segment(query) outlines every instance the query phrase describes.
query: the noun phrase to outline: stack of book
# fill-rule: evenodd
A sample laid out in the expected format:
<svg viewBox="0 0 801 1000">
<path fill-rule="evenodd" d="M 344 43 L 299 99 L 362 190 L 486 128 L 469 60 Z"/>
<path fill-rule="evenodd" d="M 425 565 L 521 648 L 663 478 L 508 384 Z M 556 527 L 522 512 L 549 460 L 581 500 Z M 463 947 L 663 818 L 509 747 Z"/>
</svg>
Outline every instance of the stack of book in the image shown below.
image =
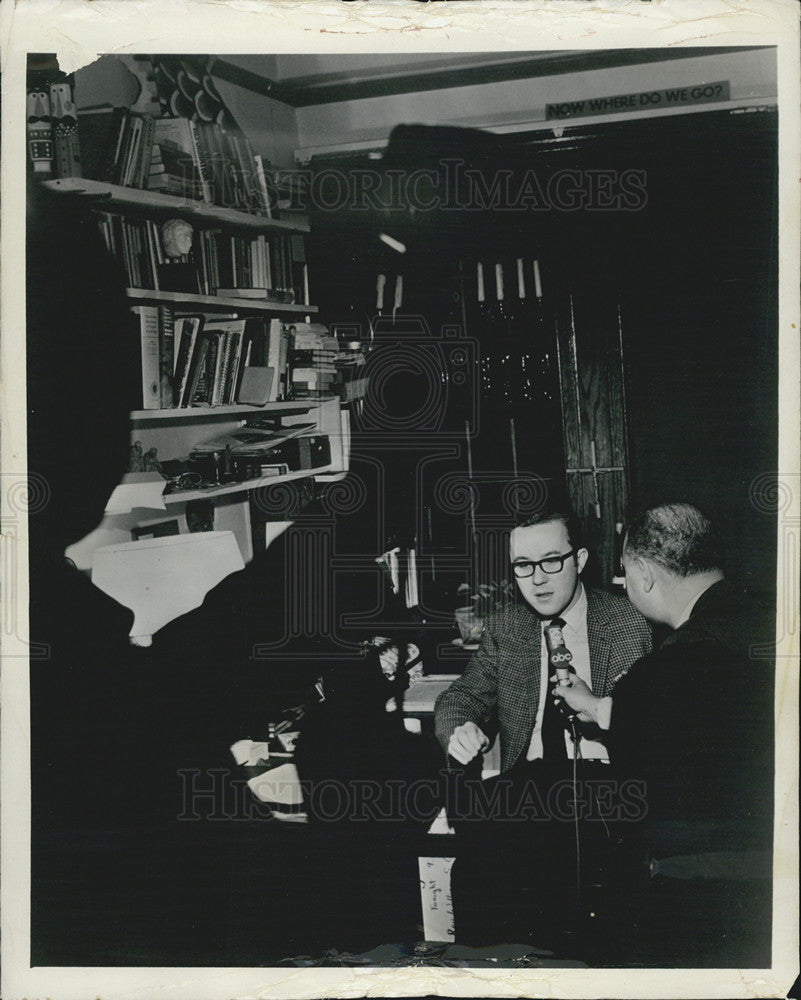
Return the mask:
<svg viewBox="0 0 801 1000">
<path fill-rule="evenodd" d="M 230 404 L 236 401 L 239 386 L 247 363 L 249 344 L 246 319 L 212 319 L 205 324 L 200 316 L 181 317 L 180 328 L 176 325 L 177 336 L 173 386 L 173 403 L 174 407 L 199 406 L 216 406 Z"/>
<path fill-rule="evenodd" d="M 191 157 L 186 156 L 183 152 L 165 141 L 153 145 L 147 184 L 147 189 L 199 201 L 202 197 L 202 192 L 200 179 Z"/>
<path fill-rule="evenodd" d="M 155 119 L 149 115 L 132 112 L 124 108 L 102 106 L 80 110 L 77 119 L 77 131 L 80 148 L 81 176 L 122 186 L 145 188 L 148 179 L 155 131 Z"/>
<path fill-rule="evenodd" d="M 169 260 L 164 250 L 160 228 L 155 221 L 137 219 L 110 213 L 98 213 L 98 225 L 106 246 L 114 257 L 121 261 L 130 287 L 160 290 L 160 267 Z M 186 255 L 181 261 L 188 262 L 191 255 Z"/>
<path fill-rule="evenodd" d="M 290 326 L 291 347 L 289 360 L 290 370 L 290 389 L 293 398 L 306 398 L 328 395 L 334 392 L 339 380 L 337 364 L 338 346 L 337 339 L 329 334 L 327 327 L 318 323 L 297 323 Z"/>
<path fill-rule="evenodd" d="M 160 227 L 153 219 L 144 220 L 112 213 L 98 213 L 98 224 L 107 248 L 123 264 L 129 287 L 161 290 L 160 269 L 169 262 L 190 264 L 191 286 L 182 290 L 202 294 L 233 298 L 254 298 L 286 303 L 305 302 L 303 282 L 306 264 L 300 274 L 301 284 L 292 281 L 293 268 L 291 235 L 282 234 L 260 235 L 252 238 L 211 229 L 195 230 L 193 246 L 188 253 L 178 258 L 169 258 L 165 252 Z"/>
<path fill-rule="evenodd" d="M 341 343 L 336 359 L 336 363 L 339 379 L 337 390 L 342 402 L 349 402 L 364 397 L 367 391 L 368 381 L 366 362 L 366 353 L 362 344 L 358 342 Z"/>
<path fill-rule="evenodd" d="M 142 377 L 143 409 L 161 409 L 221 406 L 237 402 L 246 369 L 271 367 L 274 374 L 266 402 L 287 398 L 288 329 L 280 321 L 254 317 L 242 318 L 233 314 L 219 315 L 198 313 L 175 315 L 171 307 L 143 305 L 134 308 L 139 319 Z"/>
<path fill-rule="evenodd" d="M 240 129 L 235 126 L 180 117 L 159 118 L 109 106 L 85 108 L 78 115 L 77 129 L 82 166 L 70 168 L 81 171 L 80 176 L 119 185 L 159 191 L 271 218 L 277 201 L 273 168 L 253 148 Z"/>
<path fill-rule="evenodd" d="M 218 295 L 228 297 L 255 297 L 284 302 L 309 304 L 308 283 L 308 272 L 304 257 L 302 237 L 294 234 L 274 233 L 268 236 L 261 234 L 254 239 L 205 231 L 200 242 L 200 263 L 203 282 Z"/>
</svg>

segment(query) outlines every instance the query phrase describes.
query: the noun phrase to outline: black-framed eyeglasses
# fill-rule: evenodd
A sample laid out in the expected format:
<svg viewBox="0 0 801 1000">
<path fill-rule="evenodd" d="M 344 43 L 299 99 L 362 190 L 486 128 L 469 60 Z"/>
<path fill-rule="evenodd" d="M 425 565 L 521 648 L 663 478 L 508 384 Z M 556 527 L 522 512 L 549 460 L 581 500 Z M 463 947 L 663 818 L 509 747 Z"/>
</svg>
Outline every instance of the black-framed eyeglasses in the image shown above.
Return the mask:
<svg viewBox="0 0 801 1000">
<path fill-rule="evenodd" d="M 561 572 L 567 559 L 575 555 L 577 550 L 572 550 L 559 556 L 552 556 L 539 561 L 521 560 L 512 563 L 514 573 L 517 578 L 526 578 L 532 576 L 538 566 L 545 574 L 552 575 Z"/>
</svg>

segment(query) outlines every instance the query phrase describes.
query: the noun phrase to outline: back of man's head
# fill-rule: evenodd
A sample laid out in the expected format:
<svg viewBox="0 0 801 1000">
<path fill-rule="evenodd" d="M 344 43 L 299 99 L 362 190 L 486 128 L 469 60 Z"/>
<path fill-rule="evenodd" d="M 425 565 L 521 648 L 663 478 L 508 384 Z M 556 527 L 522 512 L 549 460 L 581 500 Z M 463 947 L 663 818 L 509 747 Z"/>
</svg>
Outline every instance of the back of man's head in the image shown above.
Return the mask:
<svg viewBox="0 0 801 1000">
<path fill-rule="evenodd" d="M 674 576 L 681 578 L 722 570 L 723 556 L 720 539 L 712 522 L 697 508 L 687 503 L 678 502 L 658 505 L 645 510 L 632 519 L 626 536 L 625 549 L 627 554 L 647 559 Z"/>
</svg>

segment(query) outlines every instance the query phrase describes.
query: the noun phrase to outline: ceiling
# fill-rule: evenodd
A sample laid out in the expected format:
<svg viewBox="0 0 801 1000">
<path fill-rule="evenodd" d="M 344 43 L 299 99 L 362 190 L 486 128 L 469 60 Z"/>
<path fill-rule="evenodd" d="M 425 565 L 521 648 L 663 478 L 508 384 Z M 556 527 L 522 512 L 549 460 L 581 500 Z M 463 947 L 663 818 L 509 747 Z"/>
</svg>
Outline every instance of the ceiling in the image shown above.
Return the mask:
<svg viewBox="0 0 801 1000">
<path fill-rule="evenodd" d="M 760 48 L 760 46 L 740 47 L 653 48 L 592 50 L 558 50 L 492 53 L 484 52 L 449 55 L 430 53 L 415 55 L 409 53 L 357 54 L 293 54 L 262 56 L 231 56 L 215 59 L 211 71 L 214 76 L 263 96 L 267 96 L 295 108 L 448 88 L 629 66 Z"/>
</svg>

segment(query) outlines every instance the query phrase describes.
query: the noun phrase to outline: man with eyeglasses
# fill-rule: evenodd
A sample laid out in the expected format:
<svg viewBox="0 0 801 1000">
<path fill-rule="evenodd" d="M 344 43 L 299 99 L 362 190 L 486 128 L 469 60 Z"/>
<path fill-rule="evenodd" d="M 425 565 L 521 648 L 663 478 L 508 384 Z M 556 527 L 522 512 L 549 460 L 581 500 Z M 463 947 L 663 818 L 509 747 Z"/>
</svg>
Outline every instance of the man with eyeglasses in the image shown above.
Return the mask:
<svg viewBox="0 0 801 1000">
<path fill-rule="evenodd" d="M 548 801 L 549 789 L 570 792 L 574 746 L 561 718 L 553 719 L 556 701 L 548 696 L 550 667 L 544 632 L 549 625 L 558 625 L 574 674 L 599 696 L 608 696 L 615 681 L 652 648 L 650 625 L 626 598 L 585 587 L 580 579 L 589 555 L 580 540 L 576 518 L 556 508 L 533 515 L 510 532 L 510 557 L 521 601 L 506 607 L 488 619 L 479 645 L 466 670 L 438 699 L 435 708 L 436 735 L 451 760 L 468 767 L 468 779 L 449 811 L 458 839 L 458 858 L 452 872 L 456 938 L 459 943 L 488 943 L 505 939 L 544 944 L 542 921 L 536 919 L 535 910 L 547 910 L 556 889 L 547 881 L 551 864 L 573 848 L 573 829 L 568 816 L 552 815 L 562 807 Z M 597 727 L 583 727 L 578 744 L 581 774 L 606 777 L 608 756 Z M 501 753 L 501 776 L 481 783 L 470 778 L 497 724 Z M 575 898 L 575 878 L 566 880 L 565 892 Z M 519 823 L 525 816 L 545 822 Z"/>
<path fill-rule="evenodd" d="M 510 535 L 510 556 L 517 587 L 525 603 L 512 604 L 487 622 L 482 640 L 465 673 L 440 696 L 435 708 L 437 737 L 448 755 L 464 766 L 489 748 L 493 716 L 497 714 L 501 753 L 501 772 L 508 772 L 519 762 L 544 758 L 542 732 L 550 672 L 542 627 L 557 619 L 564 621 L 563 634 L 575 674 L 600 696 L 608 694 L 614 681 L 651 648 L 651 630 L 644 617 L 623 597 L 585 587 L 580 579 L 588 558 L 588 550 L 581 545 L 576 519 L 568 512 L 556 510 L 535 514 L 513 529 Z M 579 749 L 583 759 L 608 759 L 605 749 L 597 739 L 582 738 Z M 565 754 L 572 756 L 572 744 L 565 731 Z"/>
</svg>

